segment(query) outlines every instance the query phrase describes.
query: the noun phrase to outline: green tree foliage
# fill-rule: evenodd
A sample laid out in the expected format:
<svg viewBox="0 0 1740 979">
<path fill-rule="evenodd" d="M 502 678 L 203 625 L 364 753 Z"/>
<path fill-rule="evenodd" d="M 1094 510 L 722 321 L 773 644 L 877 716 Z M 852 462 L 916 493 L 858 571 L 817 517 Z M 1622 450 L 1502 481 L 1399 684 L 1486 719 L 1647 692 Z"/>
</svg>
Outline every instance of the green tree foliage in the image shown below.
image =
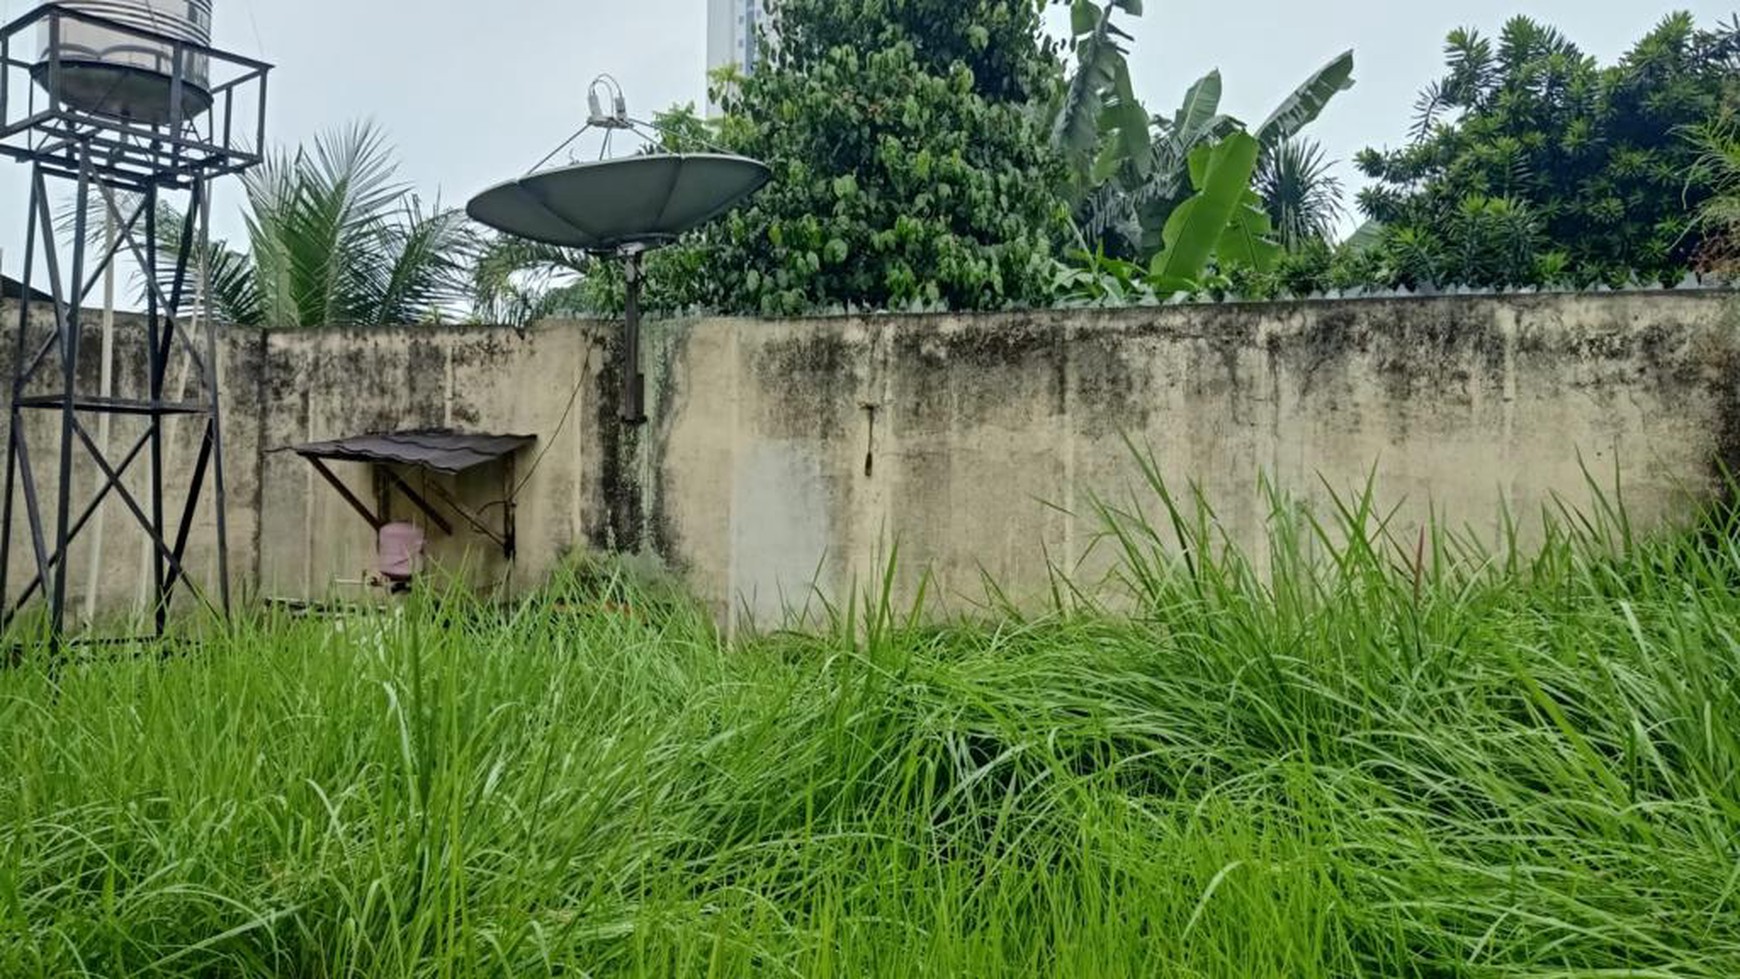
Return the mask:
<svg viewBox="0 0 1740 979">
<path fill-rule="evenodd" d="M 841 48 L 868 52 L 910 45 L 919 67 L 934 75 L 946 78 L 956 66 L 967 68 L 974 80 L 974 94 L 994 103 L 1028 104 L 1044 97 L 1059 69 L 1051 46 L 1042 33 L 1038 6 L 1029 0 L 779 0 L 773 13 L 777 41 L 756 71 L 792 72 L 825 65 Z M 1116 0 L 1118 6 L 1141 6 L 1133 0 Z"/>
<path fill-rule="evenodd" d="M 1702 246 L 1703 232 L 1693 215 L 1714 189 L 1696 167 L 1700 151 L 1683 133 L 1716 117 L 1740 63 L 1740 32 L 1734 25 L 1701 31 L 1688 13 L 1670 15 L 1615 66 L 1602 67 L 1557 31 L 1522 16 L 1510 20 L 1495 42 L 1466 28 L 1450 33 L 1446 46 L 1448 72 L 1421 95 L 1413 143 L 1399 150 L 1362 152 L 1358 165 L 1376 183 L 1361 194 L 1361 209 L 1387 228 L 1384 247 L 1389 284 L 1418 282 L 1502 286 L 1567 279 L 1578 285 L 1638 279 L 1677 282 Z"/>
<path fill-rule="evenodd" d="M 1040 32 L 1039 10 L 1031 0 L 784 0 L 774 11 L 777 37 L 757 71 L 716 92 L 725 114 L 718 132 L 724 146 L 769 163 L 775 178 L 754 200 L 696 237 L 704 252 L 708 305 L 737 312 L 779 315 L 844 305 L 894 309 L 925 305 L 978 309 L 1048 302 L 1052 249 L 1066 228 L 1066 211 L 1054 194 L 1063 172 L 1041 133 L 1033 105 L 1043 100 L 1059 68 Z"/>
</svg>

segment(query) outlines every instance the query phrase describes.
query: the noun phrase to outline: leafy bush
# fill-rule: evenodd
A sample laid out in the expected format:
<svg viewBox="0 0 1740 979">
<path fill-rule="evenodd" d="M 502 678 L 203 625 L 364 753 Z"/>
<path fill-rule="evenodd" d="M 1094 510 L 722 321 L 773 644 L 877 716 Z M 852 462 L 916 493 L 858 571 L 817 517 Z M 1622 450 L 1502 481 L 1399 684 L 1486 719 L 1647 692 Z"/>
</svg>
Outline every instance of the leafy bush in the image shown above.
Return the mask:
<svg viewBox="0 0 1740 979">
<path fill-rule="evenodd" d="M 1692 263 L 1705 238 L 1692 213 L 1715 189 L 1697 166 L 1698 152 L 1683 132 L 1718 117 L 1740 65 L 1740 21 L 1705 32 L 1685 13 L 1666 19 L 1615 66 L 1601 67 L 1559 32 L 1522 16 L 1507 22 L 1496 44 L 1473 29 L 1451 32 L 1446 47 L 1448 73 L 1422 94 L 1413 144 L 1395 151 L 1366 150 L 1359 158 L 1360 169 L 1376 181 L 1359 199 L 1365 214 L 1388 227 L 1390 284 L 1428 283 L 1490 286 L 1545 284 L 1564 276 L 1574 285 L 1623 284 L 1631 279 L 1677 284 Z"/>
<path fill-rule="evenodd" d="M 1063 173 L 1039 131 L 1033 105 L 1059 68 L 1041 40 L 1037 8 L 1030 0 L 910 0 L 892 5 L 874 0 L 786 0 L 773 11 L 778 42 L 755 72 L 721 88 L 721 140 L 731 149 L 768 162 L 775 181 L 748 205 L 696 238 L 709 271 L 709 304 L 727 311 L 781 316 L 840 305 L 895 309 L 929 306 L 976 310 L 1048 302 L 1051 254 L 1065 234 L 1067 213 L 1053 192 Z"/>
</svg>

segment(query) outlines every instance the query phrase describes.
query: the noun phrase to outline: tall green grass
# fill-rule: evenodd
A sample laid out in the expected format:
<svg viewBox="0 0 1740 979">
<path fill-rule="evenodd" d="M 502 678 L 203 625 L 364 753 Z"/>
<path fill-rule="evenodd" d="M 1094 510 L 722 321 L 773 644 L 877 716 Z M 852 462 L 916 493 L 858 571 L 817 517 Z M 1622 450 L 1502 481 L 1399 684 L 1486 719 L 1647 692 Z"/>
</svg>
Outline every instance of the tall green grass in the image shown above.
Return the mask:
<svg viewBox="0 0 1740 979">
<path fill-rule="evenodd" d="M 1403 534 L 1365 496 L 1337 501 L 1322 520 L 1272 493 L 1271 547 L 1254 558 L 1229 545 L 1200 499 L 1172 497 L 1150 469 L 1151 508 L 1098 506 L 1124 595 L 1115 613 L 1064 587 L 1052 614 L 927 628 L 877 595 L 836 610 L 832 630 L 724 643 L 692 607 L 637 591 L 626 579 L 569 577 L 539 599 L 499 612 L 451 595 L 419 595 L 399 613 L 332 621 L 260 617 L 175 660 L 111 657 L 0 673 L 0 976 L 1740 976 L 1739 527 L 1719 513 L 1681 536 L 1637 537 L 1616 504 L 1556 516 L 1540 548 L 1487 550 L 1442 529 Z"/>
</svg>

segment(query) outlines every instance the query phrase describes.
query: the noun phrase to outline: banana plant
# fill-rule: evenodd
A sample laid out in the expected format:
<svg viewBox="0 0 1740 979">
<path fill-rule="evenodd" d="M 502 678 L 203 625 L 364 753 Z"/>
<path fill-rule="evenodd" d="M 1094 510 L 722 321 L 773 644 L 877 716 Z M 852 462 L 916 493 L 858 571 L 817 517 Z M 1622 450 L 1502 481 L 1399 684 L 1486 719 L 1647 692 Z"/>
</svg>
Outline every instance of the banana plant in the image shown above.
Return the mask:
<svg viewBox="0 0 1740 979">
<path fill-rule="evenodd" d="M 1179 108 L 1171 117 L 1157 116 L 1154 120 L 1155 134 L 1146 157 L 1116 171 L 1114 178 L 1101 183 L 1092 203 L 1097 207 L 1086 215 L 1085 227 L 1090 238 L 1100 242 L 1111 233 L 1141 254 L 1151 254 L 1160 247 L 1160 234 L 1171 211 L 1190 193 L 1189 158 L 1195 150 L 1242 130 L 1241 122 L 1219 111 L 1223 88 L 1222 77 L 1216 69 L 1189 87 Z"/>
<path fill-rule="evenodd" d="M 1149 115 L 1134 94 L 1126 44 L 1134 38 L 1113 22 L 1114 10 L 1140 17 L 1142 0 L 1110 0 L 1104 4 L 1086 0 L 1070 2 L 1071 37 L 1068 43 L 1076 67 L 1065 83 L 1053 112 L 1051 138 L 1052 148 L 1070 164 L 1072 178 L 1069 194 L 1077 202 L 1094 184 L 1102 182 L 1124 161 L 1145 159 L 1149 146 Z"/>
<path fill-rule="evenodd" d="M 1260 140 L 1241 131 L 1213 145 L 1200 146 L 1192 153 L 1188 166 L 1195 193 L 1172 211 L 1163 230 L 1163 247 L 1150 264 L 1150 283 L 1159 294 L 1197 291 L 1205 286 L 1204 275 L 1212 262 L 1221 276 L 1240 268 L 1263 272 L 1273 269 L 1283 250 L 1271 237 L 1272 226 L 1261 200 L 1251 187 L 1261 152 Z"/>
<path fill-rule="evenodd" d="M 1318 118 L 1336 95 L 1354 87 L 1354 52 L 1348 49 L 1314 73 L 1280 104 L 1254 133 L 1264 152 L 1269 152 L 1283 141 L 1293 137 Z"/>
<path fill-rule="evenodd" d="M 1070 301 L 1090 304 L 1150 302 L 1181 293 L 1194 294 L 1226 287 L 1234 271 L 1269 272 L 1284 254 L 1260 197 L 1251 188 L 1261 152 L 1260 142 L 1248 133 L 1236 132 L 1216 143 L 1195 148 L 1187 165 L 1194 193 L 1182 200 L 1169 216 L 1162 233 L 1163 247 L 1145 267 L 1106 254 L 1101 250 L 1074 254 L 1074 265 L 1060 267 L 1057 279 L 1059 291 Z"/>
<path fill-rule="evenodd" d="M 1102 160 L 1098 170 L 1107 174 L 1106 179 L 1093 181 L 1094 189 L 1083 198 L 1077 210 L 1077 222 L 1085 243 L 1094 246 L 1109 245 L 1112 251 L 1125 254 L 1152 254 L 1161 245 L 1167 219 L 1191 191 L 1189 163 L 1194 152 L 1245 128 L 1242 122 L 1220 111 L 1223 83 L 1220 73 L 1214 70 L 1191 86 L 1177 112 L 1170 117 L 1155 116 L 1147 154 L 1140 158 L 1124 157 L 1108 168 Z M 1306 79 L 1254 130 L 1260 161 L 1319 117 L 1337 94 L 1353 87 L 1354 56 L 1351 50 L 1337 56 Z"/>
</svg>

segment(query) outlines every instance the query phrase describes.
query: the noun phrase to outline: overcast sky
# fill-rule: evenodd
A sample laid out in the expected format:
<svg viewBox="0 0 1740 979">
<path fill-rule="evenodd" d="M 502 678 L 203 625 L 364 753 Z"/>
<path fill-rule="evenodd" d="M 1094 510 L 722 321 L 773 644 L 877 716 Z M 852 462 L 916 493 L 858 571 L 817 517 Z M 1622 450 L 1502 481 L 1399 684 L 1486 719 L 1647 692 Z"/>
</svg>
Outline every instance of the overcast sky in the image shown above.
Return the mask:
<svg viewBox="0 0 1740 979">
<path fill-rule="evenodd" d="M 644 117 L 673 102 L 704 102 L 706 0 L 214 0 L 215 44 L 273 62 L 268 138 L 298 142 L 329 126 L 368 116 L 384 127 L 400 150 L 404 176 L 425 193 L 455 203 L 532 165 L 583 122 L 585 83 L 602 71 L 621 79 L 633 114 Z M 1358 86 L 1338 99 L 1311 133 L 1344 162 L 1365 145 L 1394 145 L 1404 138 L 1416 92 L 1442 70 L 1441 43 L 1447 30 L 1465 24 L 1493 34 L 1508 16 L 1523 12 L 1558 26 L 1589 52 L 1611 61 L 1670 10 L 1690 9 L 1705 26 L 1732 15 L 1736 0 L 1463 0 L 1448 3 L 1410 0 L 1150 0 L 1146 17 L 1122 19 L 1135 38 L 1131 60 L 1139 93 L 1154 111 L 1171 112 L 1190 82 L 1217 66 L 1226 80 L 1224 109 L 1254 124 L 1307 74 L 1345 48 L 1355 49 Z M 0 173 L 0 238 L 7 273 L 17 274 L 26 188 L 19 166 Z M 219 196 L 213 231 L 234 234 L 238 229 L 233 188 Z M 0 0 L 9 19 L 29 9 L 34 0 Z"/>
</svg>

